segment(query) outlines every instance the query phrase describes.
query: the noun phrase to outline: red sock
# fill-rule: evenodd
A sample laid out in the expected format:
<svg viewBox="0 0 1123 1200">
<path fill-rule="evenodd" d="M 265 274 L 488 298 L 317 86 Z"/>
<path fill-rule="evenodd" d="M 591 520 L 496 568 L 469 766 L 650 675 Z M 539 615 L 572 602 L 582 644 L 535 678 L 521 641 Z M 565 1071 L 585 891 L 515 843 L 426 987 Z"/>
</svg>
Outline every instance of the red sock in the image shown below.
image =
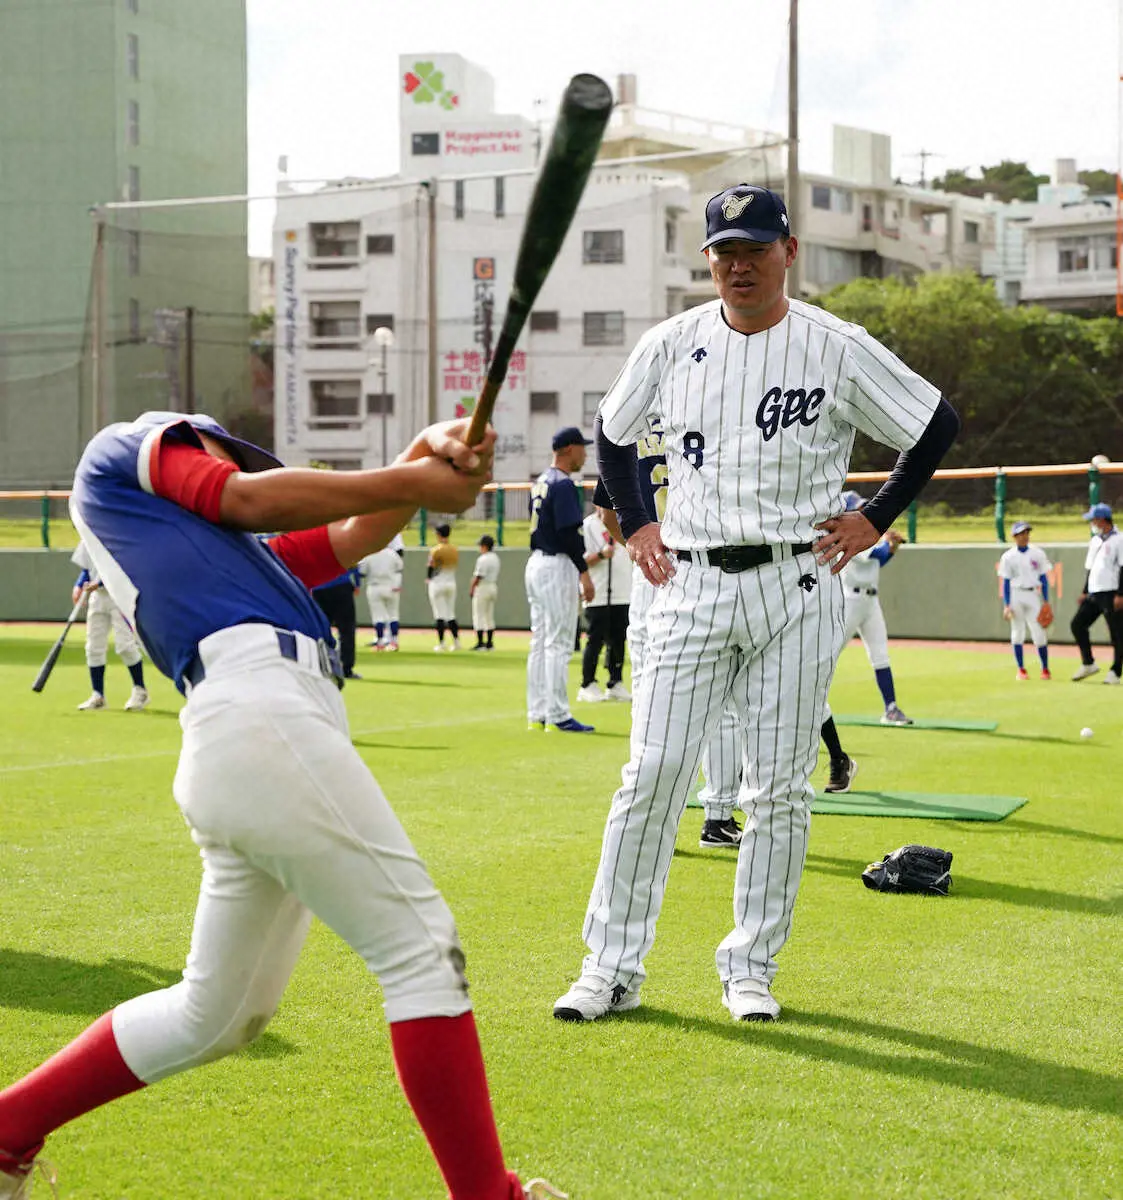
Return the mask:
<svg viewBox="0 0 1123 1200">
<path fill-rule="evenodd" d="M 106 1013 L 68 1045 L 28 1075 L 0 1093 L 0 1148 L 19 1159 L 57 1128 L 92 1109 L 145 1086 L 126 1065 L 119 1051 L 112 1029 L 112 1013 Z"/>
<path fill-rule="evenodd" d="M 511 1195 L 521 1198 L 521 1188 L 516 1192 L 506 1169 L 492 1110 L 481 1051 L 472 1012 L 454 1018 L 436 1017 L 391 1023 L 390 1029 L 393 1052 L 400 1083 L 430 1145 L 449 1190 L 451 1200 L 510 1200 Z"/>
</svg>

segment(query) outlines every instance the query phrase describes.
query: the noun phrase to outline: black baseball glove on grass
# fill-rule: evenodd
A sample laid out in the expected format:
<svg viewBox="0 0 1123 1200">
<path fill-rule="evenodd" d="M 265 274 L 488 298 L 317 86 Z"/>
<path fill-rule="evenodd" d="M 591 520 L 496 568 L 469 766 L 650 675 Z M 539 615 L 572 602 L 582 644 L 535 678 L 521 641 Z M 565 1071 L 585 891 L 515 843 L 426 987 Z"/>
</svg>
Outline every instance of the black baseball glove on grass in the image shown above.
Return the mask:
<svg viewBox="0 0 1123 1200">
<path fill-rule="evenodd" d="M 953 853 L 938 848 L 910 843 L 886 855 L 882 861 L 870 864 L 862 874 L 862 879 L 866 887 L 876 891 L 938 895 L 947 895 L 951 884 L 950 868 Z"/>
</svg>

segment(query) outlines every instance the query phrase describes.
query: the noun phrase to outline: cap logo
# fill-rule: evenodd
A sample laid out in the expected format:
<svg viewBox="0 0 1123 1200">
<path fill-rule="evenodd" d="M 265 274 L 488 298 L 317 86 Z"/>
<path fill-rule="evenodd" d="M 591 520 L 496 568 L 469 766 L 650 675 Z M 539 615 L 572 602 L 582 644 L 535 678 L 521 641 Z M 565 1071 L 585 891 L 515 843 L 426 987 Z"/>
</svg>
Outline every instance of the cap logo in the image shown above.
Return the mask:
<svg viewBox="0 0 1123 1200">
<path fill-rule="evenodd" d="M 744 211 L 753 200 L 753 193 L 741 196 L 728 196 L 721 206 L 721 210 L 726 220 L 731 221 L 736 220 Z"/>
</svg>

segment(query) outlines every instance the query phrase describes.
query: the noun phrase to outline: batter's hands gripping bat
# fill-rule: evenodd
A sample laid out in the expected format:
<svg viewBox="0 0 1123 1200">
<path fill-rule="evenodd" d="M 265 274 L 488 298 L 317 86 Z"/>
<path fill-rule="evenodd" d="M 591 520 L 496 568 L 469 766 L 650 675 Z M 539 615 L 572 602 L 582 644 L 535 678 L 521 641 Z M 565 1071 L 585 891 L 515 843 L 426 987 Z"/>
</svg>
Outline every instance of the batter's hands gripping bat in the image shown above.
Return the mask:
<svg viewBox="0 0 1123 1200">
<path fill-rule="evenodd" d="M 43 690 L 58 659 L 70 629 L 77 619 L 87 600 L 88 594 L 84 590 L 73 608 L 60 634 L 43 663 L 32 685 L 32 691 L 38 693 Z"/>
<path fill-rule="evenodd" d="M 612 91 L 602 79 L 589 73 L 573 76 L 564 93 L 548 150 L 533 191 L 518 252 L 513 283 L 496 348 L 466 436 L 468 446 L 481 442 L 523 325 L 566 236 L 595 159 L 613 104 Z"/>
</svg>

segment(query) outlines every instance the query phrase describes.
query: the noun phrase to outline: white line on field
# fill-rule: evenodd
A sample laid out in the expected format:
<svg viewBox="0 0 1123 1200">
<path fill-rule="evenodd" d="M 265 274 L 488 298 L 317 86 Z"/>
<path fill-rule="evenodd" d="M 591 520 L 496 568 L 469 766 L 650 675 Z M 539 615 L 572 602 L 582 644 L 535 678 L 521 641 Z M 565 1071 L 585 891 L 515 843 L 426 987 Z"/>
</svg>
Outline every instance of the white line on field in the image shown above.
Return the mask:
<svg viewBox="0 0 1123 1200">
<path fill-rule="evenodd" d="M 173 748 L 136 754 L 115 755 L 53 761 L 0 767 L 0 775 L 24 772 L 58 769 L 79 768 L 97 764 L 123 762 L 179 755 L 179 746 Z M 509 719 L 523 715 L 522 710 L 513 710 L 508 712 L 471 716 L 459 716 L 446 720 L 429 721 L 370 728 L 350 731 L 353 738 L 380 734 L 394 734 L 426 729 L 451 727 Z"/>
</svg>

